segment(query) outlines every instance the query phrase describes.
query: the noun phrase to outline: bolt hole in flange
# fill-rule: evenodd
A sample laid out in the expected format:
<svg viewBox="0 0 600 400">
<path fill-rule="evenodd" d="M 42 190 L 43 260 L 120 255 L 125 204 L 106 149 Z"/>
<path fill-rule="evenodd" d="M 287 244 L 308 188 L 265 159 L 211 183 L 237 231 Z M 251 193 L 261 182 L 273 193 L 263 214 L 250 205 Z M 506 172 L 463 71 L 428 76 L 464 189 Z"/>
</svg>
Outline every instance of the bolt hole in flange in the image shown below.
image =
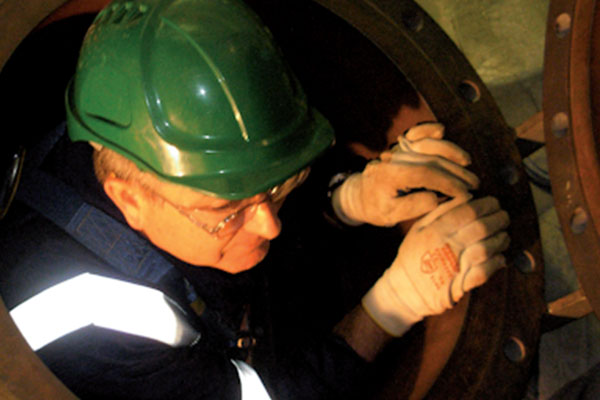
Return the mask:
<svg viewBox="0 0 600 400">
<path fill-rule="evenodd" d="M 461 96 L 467 101 L 471 103 L 475 103 L 479 100 L 481 95 L 479 87 L 473 82 L 468 80 L 464 80 L 458 85 L 458 90 Z"/>
<path fill-rule="evenodd" d="M 410 10 L 402 14 L 402 20 L 405 27 L 409 30 L 413 32 L 418 32 L 422 30 L 424 25 L 424 19 L 422 13 L 414 10 Z"/>
<path fill-rule="evenodd" d="M 513 165 L 508 165 L 501 169 L 500 174 L 500 175 L 505 183 L 512 186 L 516 185 L 519 181 L 519 174 L 520 176 L 518 169 Z"/>
<path fill-rule="evenodd" d="M 516 363 L 522 362 L 526 358 L 527 354 L 527 349 L 525 345 L 522 340 L 512 335 L 505 343 L 503 349 L 505 355 L 511 362 Z"/>
<path fill-rule="evenodd" d="M 513 261 L 516 268 L 520 271 L 525 274 L 531 273 L 535 271 L 536 265 L 535 259 L 529 251 L 525 250 L 516 255 Z"/>
<path fill-rule="evenodd" d="M 553 134 L 556 138 L 561 138 L 567 135 L 569 128 L 569 119 L 568 115 L 564 112 L 558 112 L 552 117 L 551 124 L 551 130 Z"/>
<path fill-rule="evenodd" d="M 567 13 L 562 13 L 556 18 L 555 25 L 555 33 L 558 38 L 562 38 L 566 37 L 569 33 L 571 28 L 571 16 Z"/>
</svg>

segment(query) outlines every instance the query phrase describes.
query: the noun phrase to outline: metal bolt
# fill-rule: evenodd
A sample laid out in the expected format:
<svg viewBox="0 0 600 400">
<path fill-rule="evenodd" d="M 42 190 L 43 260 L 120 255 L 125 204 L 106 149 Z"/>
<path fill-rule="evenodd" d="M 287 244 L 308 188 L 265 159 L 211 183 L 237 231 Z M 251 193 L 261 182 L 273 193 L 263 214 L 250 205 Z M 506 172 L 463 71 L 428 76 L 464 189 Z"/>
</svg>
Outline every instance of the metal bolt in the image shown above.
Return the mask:
<svg viewBox="0 0 600 400">
<path fill-rule="evenodd" d="M 571 16 L 567 13 L 562 13 L 556 18 L 555 23 L 555 32 L 558 38 L 562 38 L 566 37 L 569 33 L 571 28 Z"/>
<path fill-rule="evenodd" d="M 480 90 L 478 86 L 474 83 L 468 80 L 463 80 L 465 81 L 461 82 L 458 88 L 459 92 L 464 99 L 471 103 L 477 102 L 480 98 Z"/>
<path fill-rule="evenodd" d="M 589 218 L 587 212 L 581 207 L 577 207 L 572 214 L 570 223 L 571 231 L 575 234 L 580 234 L 584 232 L 587 226 Z"/>
<path fill-rule="evenodd" d="M 503 350 L 506 357 L 512 362 L 516 363 L 520 362 L 524 360 L 527 354 L 526 347 L 520 338 L 513 336 L 508 339 L 504 345 Z"/>
<path fill-rule="evenodd" d="M 517 255 L 514 259 L 514 264 L 518 270 L 524 273 L 530 273 L 534 271 L 536 267 L 535 259 L 528 250 L 524 250 Z"/>
<path fill-rule="evenodd" d="M 418 32 L 423 29 L 424 23 L 424 19 L 422 13 L 414 10 L 411 10 L 404 13 L 403 12 L 402 19 L 405 27 L 409 30 L 414 32 Z"/>
<path fill-rule="evenodd" d="M 503 168 L 500 172 L 500 176 L 502 177 L 503 181 L 512 186 L 513 185 L 517 184 L 519 181 L 519 172 L 515 166 L 513 165 L 508 165 Z"/>
<path fill-rule="evenodd" d="M 569 118 L 567 114 L 563 112 L 558 112 L 552 117 L 551 124 L 551 130 L 555 137 L 559 138 L 564 137 L 568 133 L 569 127 Z"/>
</svg>

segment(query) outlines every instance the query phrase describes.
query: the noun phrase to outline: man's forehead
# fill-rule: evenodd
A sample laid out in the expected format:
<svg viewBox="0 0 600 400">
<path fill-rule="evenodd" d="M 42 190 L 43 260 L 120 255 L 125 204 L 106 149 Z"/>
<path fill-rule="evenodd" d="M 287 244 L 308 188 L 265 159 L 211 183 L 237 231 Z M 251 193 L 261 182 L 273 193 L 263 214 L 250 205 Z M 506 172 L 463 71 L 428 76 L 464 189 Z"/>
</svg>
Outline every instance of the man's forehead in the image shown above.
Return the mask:
<svg viewBox="0 0 600 400">
<path fill-rule="evenodd" d="M 153 174 L 148 174 L 152 176 L 152 185 L 154 191 L 172 201 L 174 201 L 186 207 L 203 208 L 225 208 L 236 202 L 219 197 L 211 193 L 201 191 L 201 190 L 163 180 Z"/>
<path fill-rule="evenodd" d="M 151 173 L 144 172 L 151 176 L 152 184 L 155 188 L 154 190 L 159 194 L 176 203 L 187 208 L 228 209 L 235 209 L 260 200 L 267 194 L 263 192 L 247 198 L 236 200 L 232 200 L 218 197 L 218 195 L 187 186 L 167 181 Z"/>
<path fill-rule="evenodd" d="M 195 208 L 210 208 L 215 209 L 232 207 L 241 202 L 239 201 L 234 201 L 221 198 L 211 195 L 192 190 L 194 194 L 188 198 L 193 204 L 191 205 Z"/>
<path fill-rule="evenodd" d="M 256 201 L 260 197 L 264 196 L 264 192 L 248 198 L 237 200 L 232 200 L 221 198 L 214 194 L 206 192 L 193 188 L 168 182 L 161 180 L 159 183 L 158 193 L 169 200 L 187 208 L 218 210 L 234 210 Z"/>
</svg>

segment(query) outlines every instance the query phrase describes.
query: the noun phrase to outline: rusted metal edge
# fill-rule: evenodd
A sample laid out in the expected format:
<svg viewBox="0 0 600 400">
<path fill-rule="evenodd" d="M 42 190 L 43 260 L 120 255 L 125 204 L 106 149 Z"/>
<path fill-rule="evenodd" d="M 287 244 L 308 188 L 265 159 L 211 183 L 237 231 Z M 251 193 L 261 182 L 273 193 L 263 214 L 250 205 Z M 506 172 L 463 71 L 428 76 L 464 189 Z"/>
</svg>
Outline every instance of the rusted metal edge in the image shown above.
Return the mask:
<svg viewBox="0 0 600 400">
<path fill-rule="evenodd" d="M 538 143 L 544 143 L 545 141 L 543 126 L 543 112 L 538 112 L 531 117 L 516 128 L 516 134 L 518 138 L 531 141 Z"/>
<path fill-rule="evenodd" d="M 544 112 L 544 126 L 551 181 L 555 205 L 569 253 L 581 285 L 597 316 L 600 316 L 600 265 L 600 243 L 597 226 L 600 221 L 600 208 L 598 202 L 600 195 L 600 175 L 591 116 L 592 112 L 590 101 L 590 54 L 595 5 L 595 0 L 556 0 L 551 2 L 548 18 L 545 55 L 543 108 Z"/>
<path fill-rule="evenodd" d="M 61 5 L 67 2 L 67 0 L 33 0 L 24 2 L 16 0 L 5 0 L 0 3 L 0 25 L 2 33 L 0 36 L 0 67 L 4 65 L 12 53 L 23 39 L 48 15 Z"/>
<path fill-rule="evenodd" d="M 553 301 L 548 304 L 548 313 L 552 316 L 577 319 L 581 318 L 593 312 L 591 305 L 584 292 L 580 289 L 561 298 Z"/>
<path fill-rule="evenodd" d="M 21 335 L 19 331 L 8 314 L 1 298 L 0 301 L 0 351 L 2 355 L 0 362 L 0 395 L 9 394 L 15 399 L 22 400 L 57 399 L 72 400 L 77 399 L 51 372 L 32 351 Z"/>
<path fill-rule="evenodd" d="M 61 399 L 70 400 L 76 398 L 48 369 L 32 351 L 21 335 L 8 313 L 2 300 L 0 298 L 0 354 L 0 397 L 15 400 Z M 0 69 L 2 69 L 12 53 L 23 39 L 48 15 L 66 1 L 62 0 L 33 0 L 25 2 L 17 0 L 6 0 L 0 3 Z"/>
<path fill-rule="evenodd" d="M 482 288 L 473 293 L 463 331 L 453 354 L 436 383 L 428 394 L 429 399 L 449 399 L 449 388 L 462 399 L 491 398 L 519 398 L 526 384 L 527 374 L 537 350 L 541 316 L 546 308 L 543 299 L 543 266 L 536 214 L 529 188 L 514 141 L 514 131 L 506 125 L 493 99 L 475 72 L 453 43 L 414 1 L 384 1 L 316 0 L 321 4 L 351 24 L 380 48 L 396 65 L 425 99 L 438 119 L 447 125 L 447 136 L 475 155 L 473 168 L 483 180 L 482 192 L 497 196 L 512 218 L 512 262 L 527 252 L 535 261 L 536 269 L 525 274 L 511 268 L 498 274 Z M 508 360 L 504 353 L 505 346 L 515 343 L 516 338 L 527 353 L 515 362 Z"/>
</svg>

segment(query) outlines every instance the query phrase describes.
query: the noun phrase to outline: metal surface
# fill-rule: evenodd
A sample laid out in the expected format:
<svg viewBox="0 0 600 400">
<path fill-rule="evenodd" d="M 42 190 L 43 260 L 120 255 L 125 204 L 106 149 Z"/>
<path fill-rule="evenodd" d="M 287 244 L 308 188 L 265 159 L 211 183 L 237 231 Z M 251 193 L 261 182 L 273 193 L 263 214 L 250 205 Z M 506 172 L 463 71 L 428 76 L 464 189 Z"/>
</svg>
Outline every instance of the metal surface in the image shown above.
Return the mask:
<svg viewBox="0 0 600 400">
<path fill-rule="evenodd" d="M 600 197 L 600 164 L 598 158 L 599 101 L 600 57 L 600 14 L 594 0 L 558 0 L 551 3 L 548 19 L 545 59 L 544 88 L 544 125 L 549 167 L 555 205 L 570 256 L 581 286 L 596 315 L 600 316 L 600 243 L 598 229 L 600 222 L 600 209 L 598 201 Z"/>
<path fill-rule="evenodd" d="M 48 399 L 54 399 L 69 400 L 76 398 L 46 367 L 31 350 L 23 338 L 10 317 L 6 312 L 3 302 L 0 298 L 0 349 L 2 356 L 0 363 L 0 398 L 5 399 L 31 400 Z"/>
<path fill-rule="evenodd" d="M 511 234 L 510 267 L 496 275 L 482 288 L 473 292 L 460 337 L 451 356 L 426 397 L 433 399 L 477 399 L 481 398 L 502 399 L 521 398 L 528 378 L 528 373 L 537 348 L 540 318 L 545 308 L 542 297 L 543 285 L 543 266 L 536 214 L 528 185 L 514 141 L 516 135 L 505 123 L 489 93 L 461 53 L 431 19 L 412 1 L 386 1 L 370 2 L 318 0 L 325 6 L 353 25 L 381 49 L 407 77 L 426 100 L 437 119 L 446 124 L 448 136 L 475 156 L 473 168 L 482 180 L 481 193 L 496 195 L 512 217 Z M 383 398 L 401 398 L 407 384 L 395 375 L 387 384 Z M 426 366 L 428 359 L 422 359 L 421 364 Z"/>
<path fill-rule="evenodd" d="M 538 143 L 544 143 L 545 141 L 543 126 L 543 112 L 537 113 L 522 124 L 516 128 L 516 133 L 518 138 L 527 140 Z"/>
<path fill-rule="evenodd" d="M 68 400 L 76 398 L 47 368 L 31 350 L 20 334 L 6 310 L 4 304 L 0 298 L 0 352 L 2 356 L 0 360 L 0 399 L 16 400 L 61 399 Z M 66 1 L 60 0 L 35 0 L 26 2 L 6 0 L 0 3 L 0 68 L 2 68 L 12 53 L 29 32 L 33 30 L 45 17 Z"/>
<path fill-rule="evenodd" d="M 548 313 L 553 316 L 571 318 L 574 319 L 583 317 L 594 311 L 593 310 L 585 294 L 581 289 L 568 295 L 549 303 L 548 306 Z"/>
<path fill-rule="evenodd" d="M 490 95 L 467 61 L 439 28 L 414 2 L 406 0 L 318 0 L 317 2 L 347 21 L 368 38 L 396 65 L 419 91 L 438 120 L 447 125 L 447 136 L 474 155 L 473 168 L 482 180 L 481 194 L 494 194 L 510 214 L 512 244 L 509 253 L 509 268 L 499 272 L 482 288 L 474 291 L 470 297 L 449 313 L 430 319 L 397 343 L 396 349 L 390 349 L 392 374 L 384 383 L 379 398 L 420 398 L 426 395 L 432 399 L 465 398 L 518 399 L 524 391 L 538 344 L 540 318 L 545 308 L 542 295 L 543 285 L 543 265 L 535 210 L 527 182 L 514 141 L 516 133 L 507 126 Z M 0 353 L 17 355 L 0 359 L 0 395 L 14 399 L 73 398 L 26 346 L 0 303 L 0 337 L 10 339 L 0 342 Z M 19 0 L 5 0 L 0 6 L 0 60 L 3 65 L 20 40 L 60 2 L 31 1 L 22 6 Z M 32 370 L 22 365 L 36 365 Z M 21 10 L 28 18 L 20 18 Z"/>
</svg>

